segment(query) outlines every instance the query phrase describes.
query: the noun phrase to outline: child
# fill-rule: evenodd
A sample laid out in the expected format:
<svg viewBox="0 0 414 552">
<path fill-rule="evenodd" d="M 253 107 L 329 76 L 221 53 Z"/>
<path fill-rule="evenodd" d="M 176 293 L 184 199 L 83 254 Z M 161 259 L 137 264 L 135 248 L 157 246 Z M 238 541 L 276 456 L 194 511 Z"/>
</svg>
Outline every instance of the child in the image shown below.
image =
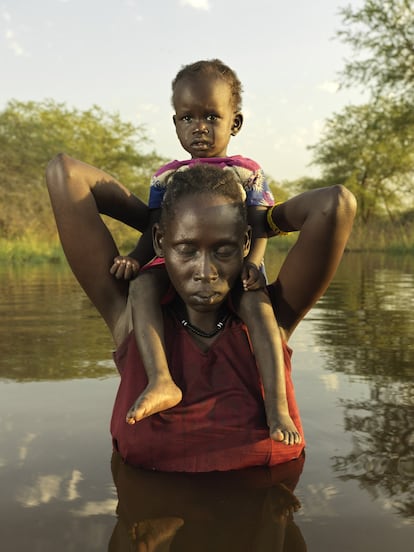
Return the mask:
<svg viewBox="0 0 414 552">
<path fill-rule="evenodd" d="M 192 156 L 188 161 L 174 161 L 164 166 L 155 173 L 151 183 L 149 204 L 151 219 L 148 231 L 143 234 L 135 250 L 127 257 L 117 257 L 111 269 L 116 278 L 129 279 L 136 276 L 140 268 L 154 256 L 151 237 L 152 224 L 158 220 L 162 198 L 171 175 L 196 163 L 211 163 L 221 166 L 225 170 L 233 170 L 245 190 L 249 221 L 252 231 L 252 243 L 242 273 L 243 292 L 237 312 L 248 327 L 264 389 L 266 415 L 272 439 L 295 445 L 302 439 L 289 414 L 286 397 L 283 355 L 280 332 L 275 320 L 270 301 L 264 288 L 266 281 L 261 269 L 268 236 L 263 223 L 263 211 L 274 205 L 273 197 L 260 167 L 254 161 L 238 156 L 227 157 L 227 149 L 231 136 L 235 136 L 242 128 L 241 97 L 242 86 L 236 74 L 219 60 L 197 62 L 183 67 L 172 82 L 172 102 L 175 112 L 173 119 L 179 141 L 184 149 Z M 168 279 L 164 269 L 143 270 L 131 288 L 133 299 L 132 305 L 135 337 L 146 367 L 148 382 L 146 389 L 138 398 L 127 414 L 127 422 L 131 424 L 153 414 L 172 407 L 181 401 L 182 393 L 171 378 L 165 353 L 161 308 L 157 308 L 168 284 Z M 204 337 L 210 339 L 218 330 L 204 335 L 190 326 L 186 328 L 195 334 L 202 345 Z"/>
</svg>

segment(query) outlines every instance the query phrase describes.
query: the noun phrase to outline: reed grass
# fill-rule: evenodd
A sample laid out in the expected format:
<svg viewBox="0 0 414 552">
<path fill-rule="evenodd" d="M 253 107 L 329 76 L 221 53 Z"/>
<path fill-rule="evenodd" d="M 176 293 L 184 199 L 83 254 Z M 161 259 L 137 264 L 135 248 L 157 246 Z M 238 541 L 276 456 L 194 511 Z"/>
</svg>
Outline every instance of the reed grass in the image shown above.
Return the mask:
<svg viewBox="0 0 414 552">
<path fill-rule="evenodd" d="M 28 237 L 22 237 L 24 238 L 11 240 L 5 239 L 0 239 L 0 263 L 9 263 L 13 264 L 30 263 L 35 264 L 45 262 L 54 262 L 56 263 L 65 262 L 64 254 L 60 244 L 57 240 L 52 241 L 44 241 Z"/>
<path fill-rule="evenodd" d="M 388 221 L 376 221 L 368 226 L 356 222 L 347 247 L 349 251 L 361 251 L 384 252 L 395 254 L 414 254 L 414 221 L 393 224 Z M 30 235 L 15 239 L 0 239 L 0 264 L 9 263 L 13 264 L 30 263 L 34 264 L 46 262 L 61 263 L 66 262 L 60 243 L 57 236 L 47 239 L 36 238 Z M 125 254 L 133 248 L 139 235 L 135 230 L 126 232 L 117 228 L 114 233 L 121 252 Z M 296 241 L 298 234 L 293 233 L 286 236 L 270 239 L 268 243 L 268 250 L 286 252 Z"/>
</svg>

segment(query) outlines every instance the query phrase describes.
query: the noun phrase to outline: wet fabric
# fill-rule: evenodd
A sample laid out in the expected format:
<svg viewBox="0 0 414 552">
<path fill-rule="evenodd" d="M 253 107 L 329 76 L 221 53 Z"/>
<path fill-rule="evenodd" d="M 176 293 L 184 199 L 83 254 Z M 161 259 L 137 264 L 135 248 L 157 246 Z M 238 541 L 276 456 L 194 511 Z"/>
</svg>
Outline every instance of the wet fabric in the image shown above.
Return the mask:
<svg viewBox="0 0 414 552">
<path fill-rule="evenodd" d="M 235 316 L 229 318 L 224 329 L 206 352 L 202 350 L 165 305 L 164 312 L 167 357 L 173 379 L 183 392 L 183 399 L 177 406 L 130 425 L 125 422 L 127 412 L 148 382 L 132 331 L 114 354 L 114 358 L 121 377 L 110 426 L 114 447 L 126 462 L 138 467 L 163 471 L 207 472 L 240 469 L 255 466 L 271 466 L 289 461 L 300 456 L 304 446 L 304 441 L 299 445 L 287 446 L 270 439 L 266 421 L 261 383 L 245 325 Z M 303 433 L 291 377 L 291 350 L 284 343 L 284 352 L 287 395 L 290 414 L 303 439 Z"/>
</svg>

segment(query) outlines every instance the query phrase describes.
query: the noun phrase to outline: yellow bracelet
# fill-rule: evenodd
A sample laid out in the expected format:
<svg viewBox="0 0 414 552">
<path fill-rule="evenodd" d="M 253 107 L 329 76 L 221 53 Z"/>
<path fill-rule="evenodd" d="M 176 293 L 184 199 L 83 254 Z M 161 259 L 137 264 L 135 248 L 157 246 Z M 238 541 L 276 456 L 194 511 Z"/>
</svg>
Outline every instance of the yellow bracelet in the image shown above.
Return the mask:
<svg viewBox="0 0 414 552">
<path fill-rule="evenodd" d="M 267 222 L 269 227 L 275 234 L 276 235 L 286 235 L 290 233 L 288 232 L 282 231 L 275 223 L 272 217 L 273 211 L 275 207 L 279 205 L 284 202 L 276 202 L 267 212 Z"/>
</svg>

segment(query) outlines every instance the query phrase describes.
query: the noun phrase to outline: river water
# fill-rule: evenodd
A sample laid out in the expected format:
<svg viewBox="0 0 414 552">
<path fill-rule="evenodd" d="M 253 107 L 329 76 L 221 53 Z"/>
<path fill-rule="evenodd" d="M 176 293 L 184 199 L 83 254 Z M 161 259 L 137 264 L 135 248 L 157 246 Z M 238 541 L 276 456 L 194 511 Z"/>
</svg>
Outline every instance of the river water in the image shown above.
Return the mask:
<svg viewBox="0 0 414 552">
<path fill-rule="evenodd" d="M 281 486 L 264 484 L 262 474 L 256 472 L 237 483 L 225 474 L 218 482 L 168 478 L 151 473 L 133 472 L 111 460 L 121 502 L 111 472 L 110 414 L 119 381 L 112 360 L 112 344 L 106 328 L 66 267 L 48 265 L 14 268 L 0 267 L 0 545 L 3 552 L 102 551 L 153 550 L 159 552 L 179 550 L 217 551 L 221 550 L 347 552 L 411 552 L 414 536 L 414 258 L 347 253 L 328 292 L 297 329 L 290 343 L 293 350 L 293 376 L 307 441 L 306 459 L 293 494 L 287 499 Z M 280 505 L 297 499 L 302 505 L 293 515 L 282 517 Z M 274 273 L 282 260 L 276 254 L 266 261 L 269 274 Z M 149 542 L 148 548 L 138 548 L 139 539 Z M 282 481 L 286 474 L 271 475 Z"/>
</svg>

